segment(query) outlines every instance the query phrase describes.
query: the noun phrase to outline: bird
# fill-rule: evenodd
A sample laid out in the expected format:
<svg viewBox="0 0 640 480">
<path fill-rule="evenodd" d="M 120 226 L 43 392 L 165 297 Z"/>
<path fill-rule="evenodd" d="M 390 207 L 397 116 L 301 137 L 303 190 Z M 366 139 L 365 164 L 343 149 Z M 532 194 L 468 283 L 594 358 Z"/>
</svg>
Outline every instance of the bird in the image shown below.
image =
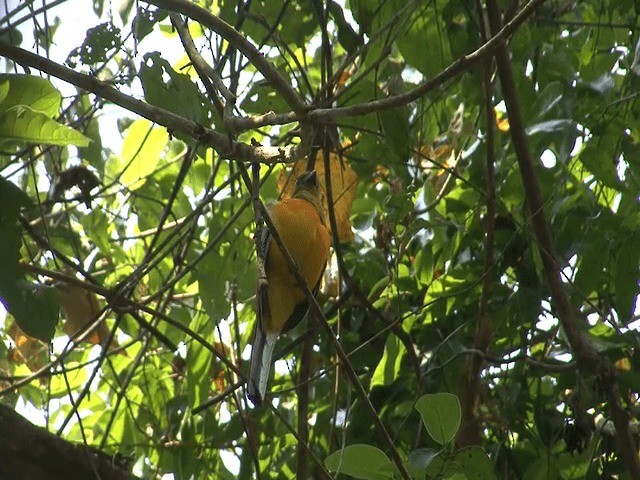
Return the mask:
<svg viewBox="0 0 640 480">
<path fill-rule="evenodd" d="M 264 267 L 266 282 L 259 282 L 256 296 L 257 310 L 257 318 L 251 356 L 247 390 L 248 399 L 256 406 L 261 406 L 265 400 L 276 341 L 280 334 L 294 328 L 307 314 L 309 307 L 307 296 L 292 273 L 288 262 L 267 228 L 264 232 L 258 248 L 258 256 Z M 332 239 L 325 224 L 325 215 L 322 195 L 315 170 L 305 172 L 298 177 L 292 197 L 267 205 L 267 211 L 281 241 L 291 256 L 313 294 L 317 293 L 327 260 Z"/>
</svg>

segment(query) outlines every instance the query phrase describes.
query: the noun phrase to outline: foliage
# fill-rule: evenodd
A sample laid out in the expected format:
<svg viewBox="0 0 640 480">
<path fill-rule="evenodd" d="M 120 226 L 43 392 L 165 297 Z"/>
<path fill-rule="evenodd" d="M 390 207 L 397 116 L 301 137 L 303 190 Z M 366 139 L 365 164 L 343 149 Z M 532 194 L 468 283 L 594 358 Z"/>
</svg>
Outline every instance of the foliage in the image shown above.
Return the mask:
<svg viewBox="0 0 640 480">
<path fill-rule="evenodd" d="M 640 151 L 640 51 L 637 1 L 548 1 L 520 19 L 507 39 L 516 92 L 501 86 L 490 53 L 455 61 L 479 48 L 491 34 L 479 14 L 485 3 L 454 0 L 245 1 L 124 1 L 120 10 L 96 0 L 82 37 L 64 51 L 55 41 L 76 28 L 62 12 L 88 2 L 69 0 L 44 11 L 61 17 L 60 26 L 42 21 L 44 13 L 17 7 L 0 22 L 0 46 L 5 72 L 0 78 L 0 299 L 9 313 L 0 325 L 0 396 L 2 403 L 43 413 L 47 428 L 66 439 L 122 455 L 140 478 L 253 478 L 329 478 L 335 471 L 354 478 L 622 478 L 629 469 L 612 426 L 611 381 L 637 443 L 640 381 L 638 335 Z M 318 300 L 346 356 L 340 357 L 321 319 L 311 319 L 279 340 L 280 357 L 272 383 L 273 408 L 252 409 L 241 387 L 252 335 L 256 273 L 251 175 L 258 173 L 262 200 L 277 199 L 287 171 L 280 161 L 294 144 L 303 149 L 310 159 L 328 157 L 322 169 L 335 186 L 346 164 L 359 178 L 350 217 L 340 216 L 341 240 Z M 581 332 L 612 370 L 596 375 L 580 360 L 553 297 L 524 185 L 533 181 L 540 186 L 558 268 Z M 99 300 L 84 320 L 65 330 L 59 319 L 57 290 L 65 285 Z M 537 178 L 523 178 L 510 132 L 517 127 L 503 100 L 516 93 Z M 30 48 L 36 54 L 66 61 L 76 72 L 35 61 L 9 44 Z M 472 422 L 480 424 L 481 444 L 465 441 Z M 182 29 L 170 9 L 180 9 L 193 19 Z M 50 29 L 29 40 L 30 26 Z M 263 165 L 245 161 L 247 151 Z M 520 13 L 504 10 L 506 21 Z"/>
<path fill-rule="evenodd" d="M 59 123 L 52 119 L 58 112 L 61 101 L 61 96 L 49 82 L 41 78 L 27 75 L 5 75 L 0 75 L 0 144 L 5 148 L 9 148 L 13 145 L 27 142 L 32 143 L 43 143 L 63 146 L 68 145 L 86 146 L 90 140 L 75 130 Z"/>
</svg>

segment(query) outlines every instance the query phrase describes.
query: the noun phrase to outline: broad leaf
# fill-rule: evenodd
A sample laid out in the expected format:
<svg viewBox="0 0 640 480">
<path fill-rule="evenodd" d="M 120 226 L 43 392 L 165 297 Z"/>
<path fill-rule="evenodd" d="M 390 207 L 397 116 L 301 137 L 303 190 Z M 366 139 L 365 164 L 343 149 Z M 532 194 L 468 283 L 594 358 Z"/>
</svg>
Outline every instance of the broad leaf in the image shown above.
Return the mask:
<svg viewBox="0 0 640 480">
<path fill-rule="evenodd" d="M 429 435 L 438 443 L 443 445 L 451 441 L 457 432 L 460 425 L 461 417 L 460 403 L 457 396 L 447 393 L 438 393 L 423 395 L 416 403 L 415 407 L 420 414 Z"/>
<path fill-rule="evenodd" d="M 121 182 L 133 190 L 141 187 L 147 176 L 154 172 L 162 154 L 167 144 L 169 137 L 166 129 L 159 127 L 154 127 L 147 119 L 141 119 L 134 122 L 129 128 L 123 144 L 122 153 L 122 161 L 126 166 L 121 178 Z"/>
<path fill-rule="evenodd" d="M 19 264 L 21 241 L 21 229 L 17 222 L 21 207 L 30 205 L 30 200 L 12 183 L 0 177 L 0 203 L 3 207 L 0 211 L 0 274 L 0 299 L 8 312 L 12 314 L 22 331 L 28 335 L 47 342 L 51 340 L 58 320 L 58 305 L 56 293 L 53 288 L 36 285 L 29 282 L 25 279 L 23 267 Z"/>
<path fill-rule="evenodd" d="M 51 119 L 59 113 L 61 102 L 61 95 L 48 80 L 40 77 L 29 75 L 14 75 L 4 74 L 0 76 L 0 112 L 4 112 L 12 107 L 19 105 L 30 107 L 32 110 L 43 113 Z M 7 95 L 1 95 L 5 88 Z"/>
<path fill-rule="evenodd" d="M 394 477 L 396 469 L 384 452 L 377 448 L 366 444 L 353 444 L 334 452 L 325 459 L 325 465 L 328 471 L 349 475 L 355 478 L 371 480 L 380 480 Z"/>
<path fill-rule="evenodd" d="M 58 145 L 63 146 L 70 145 L 87 146 L 90 140 L 75 129 L 61 124 L 50 118 L 47 114 L 33 110 L 29 107 L 22 105 L 18 105 L 0 113 L 0 144 L 30 143 Z"/>
<path fill-rule="evenodd" d="M 370 389 L 372 389 L 376 386 L 381 385 L 385 386 L 389 385 L 395 381 L 399 373 L 402 360 L 406 353 L 406 349 L 398 337 L 393 334 L 389 334 L 386 341 L 383 355 L 374 372 L 371 382 Z"/>
<path fill-rule="evenodd" d="M 618 252 L 618 257 L 615 269 L 615 277 L 616 307 L 620 322 L 624 324 L 631 320 L 636 308 L 636 299 L 640 289 L 639 281 L 640 273 L 640 234 L 636 233 L 623 242 Z"/>
</svg>

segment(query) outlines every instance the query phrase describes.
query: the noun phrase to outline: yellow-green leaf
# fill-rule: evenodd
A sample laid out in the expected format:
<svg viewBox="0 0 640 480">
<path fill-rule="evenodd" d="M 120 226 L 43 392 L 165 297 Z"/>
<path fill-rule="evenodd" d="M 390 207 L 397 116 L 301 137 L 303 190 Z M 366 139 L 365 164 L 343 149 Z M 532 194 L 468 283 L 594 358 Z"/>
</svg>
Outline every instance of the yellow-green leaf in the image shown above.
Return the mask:
<svg viewBox="0 0 640 480">
<path fill-rule="evenodd" d="M 147 119 L 142 119 L 134 122 L 129 128 L 123 144 L 122 153 L 122 159 L 126 168 L 120 180 L 124 184 L 133 190 L 142 186 L 145 178 L 155 171 L 157 165 L 161 155 L 167 144 L 169 137 L 167 131 L 163 128 L 153 126 Z"/>
<path fill-rule="evenodd" d="M 24 143 L 47 144 L 63 146 L 71 145 L 86 147 L 91 140 L 73 128 L 63 125 L 52 119 L 46 114 L 32 109 L 24 105 L 18 105 L 0 113 L 0 144 Z"/>
</svg>

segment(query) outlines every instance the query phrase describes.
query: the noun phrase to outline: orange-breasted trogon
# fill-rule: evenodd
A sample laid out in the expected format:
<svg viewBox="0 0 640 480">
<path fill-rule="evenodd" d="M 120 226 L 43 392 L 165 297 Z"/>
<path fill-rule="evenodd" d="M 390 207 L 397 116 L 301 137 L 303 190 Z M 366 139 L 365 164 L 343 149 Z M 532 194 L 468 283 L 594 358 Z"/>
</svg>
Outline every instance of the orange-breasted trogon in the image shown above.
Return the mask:
<svg viewBox="0 0 640 480">
<path fill-rule="evenodd" d="M 297 325 L 307 313 L 309 305 L 305 293 L 299 286 L 291 271 L 289 264 L 269 232 L 266 228 L 260 243 L 258 254 L 263 264 L 267 284 L 259 285 L 257 296 L 257 322 L 252 350 L 248 386 L 248 397 L 256 405 L 261 405 L 265 398 L 272 363 L 275 344 L 279 335 Z M 291 255 L 310 289 L 316 294 L 326 264 L 331 241 L 329 233 L 325 225 L 325 216 L 321 192 L 315 170 L 304 173 L 298 177 L 292 197 L 267 206 L 267 212 L 283 244 Z"/>
</svg>

